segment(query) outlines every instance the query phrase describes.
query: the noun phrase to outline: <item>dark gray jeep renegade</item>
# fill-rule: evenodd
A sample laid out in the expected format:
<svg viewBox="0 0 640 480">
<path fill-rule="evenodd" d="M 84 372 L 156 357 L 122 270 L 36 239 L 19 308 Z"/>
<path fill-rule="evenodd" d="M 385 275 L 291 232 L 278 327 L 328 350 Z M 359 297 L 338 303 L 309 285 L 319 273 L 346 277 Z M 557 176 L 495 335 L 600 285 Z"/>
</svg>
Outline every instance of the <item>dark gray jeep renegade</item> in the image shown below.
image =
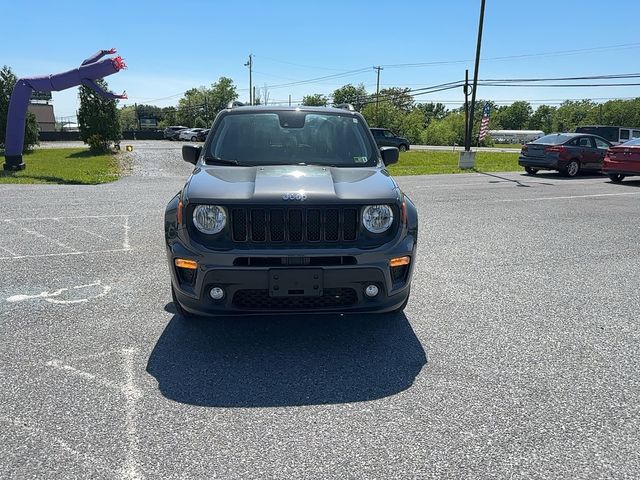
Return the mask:
<svg viewBox="0 0 640 480">
<path fill-rule="evenodd" d="M 223 110 L 217 117 L 203 146 L 183 146 L 183 158 L 197 166 L 183 188 L 168 204 L 165 215 L 165 234 L 175 309 L 183 316 L 200 315 L 267 314 L 289 312 L 390 312 L 403 310 L 408 300 L 418 232 L 418 219 L 415 206 L 400 189 L 385 167 L 399 159 L 396 147 L 378 148 L 363 117 L 351 109 L 315 107 L 239 107 Z"/>
</svg>

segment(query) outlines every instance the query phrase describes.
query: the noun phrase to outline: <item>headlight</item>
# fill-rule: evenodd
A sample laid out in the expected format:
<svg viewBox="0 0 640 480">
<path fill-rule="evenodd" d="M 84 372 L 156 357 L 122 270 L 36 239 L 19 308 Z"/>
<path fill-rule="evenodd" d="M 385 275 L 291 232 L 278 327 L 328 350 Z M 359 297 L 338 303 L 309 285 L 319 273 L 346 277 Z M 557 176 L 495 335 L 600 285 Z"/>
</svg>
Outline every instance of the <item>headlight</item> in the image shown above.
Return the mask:
<svg viewBox="0 0 640 480">
<path fill-rule="evenodd" d="M 386 205 L 371 205 L 364 208 L 362 215 L 363 224 L 367 230 L 373 233 L 382 233 L 389 229 L 393 222 L 393 212 L 390 206 Z"/>
<path fill-rule="evenodd" d="M 199 205 L 194 209 L 193 216 L 193 220 L 194 224 L 199 231 L 206 234 L 216 234 L 222 231 L 226 224 L 226 214 L 224 208 L 216 205 Z"/>
</svg>

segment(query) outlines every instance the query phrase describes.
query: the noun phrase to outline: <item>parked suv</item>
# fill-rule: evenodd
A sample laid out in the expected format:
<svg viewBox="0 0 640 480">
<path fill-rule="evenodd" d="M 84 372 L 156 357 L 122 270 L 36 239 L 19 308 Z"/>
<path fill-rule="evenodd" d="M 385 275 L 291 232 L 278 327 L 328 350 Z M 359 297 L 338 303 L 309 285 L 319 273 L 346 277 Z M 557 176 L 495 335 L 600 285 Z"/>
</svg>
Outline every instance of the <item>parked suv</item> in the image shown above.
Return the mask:
<svg viewBox="0 0 640 480">
<path fill-rule="evenodd" d="M 370 128 L 371 131 L 378 146 L 392 146 L 398 148 L 402 152 L 409 150 L 410 146 L 409 140 L 405 138 L 397 136 L 387 129 L 379 128 Z"/>
<path fill-rule="evenodd" d="M 164 138 L 167 139 L 171 140 L 175 140 L 180 131 L 188 129 L 188 127 L 182 126 L 169 126 L 164 129 L 163 134 Z"/>
<path fill-rule="evenodd" d="M 286 312 L 390 312 L 402 310 L 408 301 L 418 233 L 418 216 L 414 205 L 388 173 L 385 166 L 398 161 L 398 149 L 394 147 L 377 147 L 364 118 L 357 112 L 325 107 L 264 107 L 228 108 L 219 113 L 203 146 L 185 145 L 182 149 L 183 159 L 196 167 L 181 191 L 168 204 L 165 215 L 165 235 L 174 305 L 180 315 L 272 314 Z"/>
<path fill-rule="evenodd" d="M 519 158 L 519 164 L 524 167 L 526 172 L 531 175 L 535 174 L 541 169 L 557 170 L 568 177 L 575 177 L 581 171 L 601 171 L 604 157 L 611 143 L 601 137 L 594 135 L 571 133 L 559 133 L 544 136 L 523 146 Z"/>
</svg>

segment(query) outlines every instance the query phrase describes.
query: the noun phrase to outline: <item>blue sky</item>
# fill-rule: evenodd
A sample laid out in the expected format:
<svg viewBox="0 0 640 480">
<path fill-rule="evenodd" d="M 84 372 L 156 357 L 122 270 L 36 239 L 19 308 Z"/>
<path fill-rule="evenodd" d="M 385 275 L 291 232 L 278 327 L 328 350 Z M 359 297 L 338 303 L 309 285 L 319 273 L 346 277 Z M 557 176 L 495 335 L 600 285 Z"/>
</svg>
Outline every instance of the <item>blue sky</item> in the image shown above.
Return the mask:
<svg viewBox="0 0 640 480">
<path fill-rule="evenodd" d="M 294 101 L 309 93 L 329 93 L 344 83 L 364 83 L 368 91 L 375 91 L 375 65 L 386 66 L 381 74 L 381 85 L 418 88 L 462 79 L 465 67 L 472 71 L 480 0 L 427 1 L 321 1 L 224 2 L 185 0 L 179 2 L 141 1 L 78 2 L 58 1 L 4 2 L 2 9 L 3 39 L 0 45 L 0 65 L 8 64 L 19 77 L 55 73 L 73 68 L 98 49 L 116 47 L 130 68 L 107 79 L 112 91 L 126 90 L 130 98 L 126 103 L 151 103 L 161 106 L 176 104 L 181 92 L 189 88 L 213 83 L 221 76 L 231 77 L 238 87 L 241 99 L 248 99 L 248 70 L 244 65 L 250 52 L 254 54 L 254 85 L 268 87 L 271 100 L 286 102 L 290 93 Z M 640 4 L 639 0 L 622 0 L 606 2 L 567 0 L 517 1 L 487 0 L 482 55 L 480 78 L 509 78 L 596 75 L 640 72 L 640 38 L 637 33 Z M 485 87 L 478 90 L 478 97 L 506 102 L 519 99 L 550 103 L 566 98 L 623 98 L 640 96 L 640 87 L 566 88 L 511 88 Z M 53 94 L 56 117 L 74 115 L 77 108 L 77 89 Z M 417 101 L 446 101 L 452 108 L 463 98 L 460 89 L 416 97 Z M 285 87 L 276 86 L 359 69 L 367 69 L 340 77 Z M 415 67 L 390 67 L 398 63 L 457 62 Z M 581 50 L 577 52 L 496 60 L 495 57 L 541 54 Z"/>
</svg>

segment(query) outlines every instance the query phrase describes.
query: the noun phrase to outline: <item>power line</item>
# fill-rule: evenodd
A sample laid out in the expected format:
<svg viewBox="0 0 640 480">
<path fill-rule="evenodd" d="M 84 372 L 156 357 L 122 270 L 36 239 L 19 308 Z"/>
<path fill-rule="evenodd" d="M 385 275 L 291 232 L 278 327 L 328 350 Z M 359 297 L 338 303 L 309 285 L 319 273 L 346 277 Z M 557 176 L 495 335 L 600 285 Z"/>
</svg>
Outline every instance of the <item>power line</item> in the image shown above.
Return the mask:
<svg viewBox="0 0 640 480">
<path fill-rule="evenodd" d="M 539 57 L 562 56 L 580 54 L 590 52 L 613 50 L 617 49 L 640 48 L 640 42 L 621 44 L 598 47 L 579 49 L 556 51 L 527 54 L 512 55 L 481 58 L 482 61 L 497 61 Z M 428 66 L 448 65 L 472 62 L 471 58 L 462 60 L 440 61 L 394 64 L 390 64 L 382 65 L 386 68 L 404 68 Z"/>
<path fill-rule="evenodd" d="M 605 87 L 636 86 L 640 86 L 640 83 L 602 83 L 580 84 L 526 84 L 504 83 L 479 83 L 479 85 L 486 87 L 520 87 L 525 88 L 530 87 L 534 88 L 549 87 L 569 88 L 592 87 Z"/>
</svg>

